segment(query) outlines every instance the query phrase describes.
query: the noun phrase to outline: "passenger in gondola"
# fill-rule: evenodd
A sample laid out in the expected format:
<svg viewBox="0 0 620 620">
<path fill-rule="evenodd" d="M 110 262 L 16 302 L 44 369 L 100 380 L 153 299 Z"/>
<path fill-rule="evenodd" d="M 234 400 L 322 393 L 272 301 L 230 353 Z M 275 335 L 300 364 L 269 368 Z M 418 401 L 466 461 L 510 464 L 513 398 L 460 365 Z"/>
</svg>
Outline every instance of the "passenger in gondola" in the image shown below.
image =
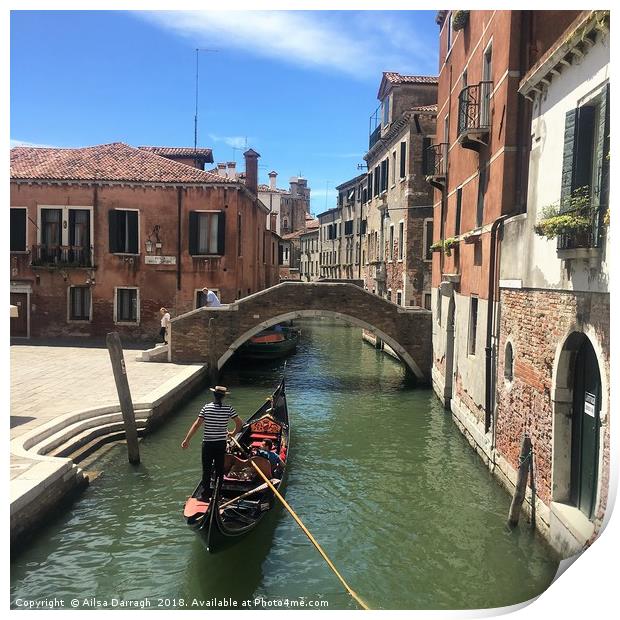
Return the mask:
<svg viewBox="0 0 620 620">
<path fill-rule="evenodd" d="M 202 460 L 202 501 L 209 501 L 211 496 L 210 484 L 213 467 L 215 467 L 216 481 L 224 476 L 224 465 L 227 436 L 240 432 L 243 427 L 243 422 L 236 412 L 231 406 L 222 404 L 224 397 L 230 393 L 225 386 L 216 386 L 210 389 L 213 393 L 213 402 L 205 404 L 180 445 L 185 450 L 189 445 L 191 438 L 201 425 L 203 425 Z M 227 430 L 228 422 L 232 419 L 235 424 L 235 430 L 229 434 Z"/>
<path fill-rule="evenodd" d="M 265 439 L 262 443 L 260 448 L 256 448 L 255 451 L 256 455 L 263 457 L 268 459 L 271 465 L 272 469 L 272 474 L 275 475 L 281 471 L 282 467 L 282 462 L 279 456 L 273 450 L 273 442 L 269 439 Z"/>
</svg>

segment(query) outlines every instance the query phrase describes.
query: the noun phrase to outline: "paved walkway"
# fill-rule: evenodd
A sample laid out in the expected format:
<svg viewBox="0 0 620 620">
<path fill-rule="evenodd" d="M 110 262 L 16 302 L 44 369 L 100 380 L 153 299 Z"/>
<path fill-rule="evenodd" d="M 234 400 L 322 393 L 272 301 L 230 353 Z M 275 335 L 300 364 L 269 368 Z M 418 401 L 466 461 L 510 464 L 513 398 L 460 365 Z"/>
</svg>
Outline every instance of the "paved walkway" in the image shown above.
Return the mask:
<svg viewBox="0 0 620 620">
<path fill-rule="evenodd" d="M 12 344 L 10 348 L 11 362 L 11 403 L 10 420 L 12 440 L 61 415 L 92 407 L 119 404 L 108 352 L 104 345 L 97 343 L 68 343 L 63 346 L 39 344 Z M 149 400 L 147 396 L 163 384 L 183 375 L 189 365 L 139 362 L 135 359 L 141 350 L 125 349 L 124 356 L 133 402 Z M 27 460 L 11 454 L 11 480 L 22 473 L 31 465 Z"/>
</svg>

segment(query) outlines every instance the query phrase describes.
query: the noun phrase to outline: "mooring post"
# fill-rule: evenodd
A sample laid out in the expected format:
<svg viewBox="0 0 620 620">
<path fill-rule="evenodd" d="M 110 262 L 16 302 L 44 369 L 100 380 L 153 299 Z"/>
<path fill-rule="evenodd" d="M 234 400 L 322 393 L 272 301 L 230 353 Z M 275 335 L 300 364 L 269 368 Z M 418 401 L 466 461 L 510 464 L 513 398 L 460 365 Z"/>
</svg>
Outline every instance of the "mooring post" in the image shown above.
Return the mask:
<svg viewBox="0 0 620 620">
<path fill-rule="evenodd" d="M 513 529 L 518 523 L 521 509 L 525 496 L 528 471 L 530 467 L 532 446 L 530 437 L 526 434 L 522 441 L 516 485 L 509 512 L 508 526 Z"/>
<path fill-rule="evenodd" d="M 140 463 L 138 440 L 134 411 L 126 371 L 122 347 L 118 332 L 107 333 L 106 342 L 109 353 L 124 423 L 128 452 L 129 462 L 133 464 Z"/>
</svg>

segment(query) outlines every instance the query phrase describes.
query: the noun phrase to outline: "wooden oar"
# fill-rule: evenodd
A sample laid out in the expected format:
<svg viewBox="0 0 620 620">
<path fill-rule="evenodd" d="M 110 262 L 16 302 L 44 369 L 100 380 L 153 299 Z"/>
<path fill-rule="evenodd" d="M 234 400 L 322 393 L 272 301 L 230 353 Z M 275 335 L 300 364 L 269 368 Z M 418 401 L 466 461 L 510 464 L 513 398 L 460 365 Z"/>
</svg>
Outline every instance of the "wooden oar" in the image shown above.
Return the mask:
<svg viewBox="0 0 620 620">
<path fill-rule="evenodd" d="M 343 585 L 347 591 L 363 609 L 368 610 L 369 608 L 365 602 L 354 592 L 339 573 L 334 565 L 306 527 L 298 516 L 273 485 L 258 466 L 250 459 L 251 464 L 257 472 L 291 515 L 321 555 L 331 569 Z M 233 435 L 230 436 L 235 443 L 242 451 L 246 451 L 239 443 Z"/>
</svg>

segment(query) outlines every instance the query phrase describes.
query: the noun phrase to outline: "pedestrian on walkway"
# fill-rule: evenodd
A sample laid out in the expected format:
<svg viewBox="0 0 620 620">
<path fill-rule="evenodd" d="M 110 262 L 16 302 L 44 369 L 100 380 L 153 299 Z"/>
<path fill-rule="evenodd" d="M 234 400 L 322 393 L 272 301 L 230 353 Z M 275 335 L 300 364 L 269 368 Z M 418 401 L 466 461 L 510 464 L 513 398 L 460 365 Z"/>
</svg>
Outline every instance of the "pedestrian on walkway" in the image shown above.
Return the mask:
<svg viewBox="0 0 620 620">
<path fill-rule="evenodd" d="M 216 307 L 221 306 L 221 302 L 215 292 L 205 287 L 202 290 L 202 295 L 201 306 L 212 307 Z"/>
<path fill-rule="evenodd" d="M 194 422 L 188 431 L 180 446 L 184 449 L 188 448 L 191 438 L 201 425 L 203 425 L 202 460 L 202 501 L 208 501 L 211 496 L 211 487 L 210 483 L 213 466 L 215 466 L 216 480 L 224 476 L 224 459 L 226 451 L 226 436 L 241 432 L 243 426 L 243 422 L 236 412 L 231 406 L 222 404 L 224 397 L 230 393 L 225 386 L 216 386 L 210 389 L 213 393 L 213 402 L 205 404 Z M 227 428 L 230 418 L 235 422 L 235 429 L 232 433 L 228 433 Z"/>
<path fill-rule="evenodd" d="M 160 336 L 164 344 L 167 344 L 167 333 L 171 317 L 168 311 L 164 306 L 160 310 L 160 314 L 161 318 L 160 323 L 161 327 L 160 328 Z"/>
</svg>

